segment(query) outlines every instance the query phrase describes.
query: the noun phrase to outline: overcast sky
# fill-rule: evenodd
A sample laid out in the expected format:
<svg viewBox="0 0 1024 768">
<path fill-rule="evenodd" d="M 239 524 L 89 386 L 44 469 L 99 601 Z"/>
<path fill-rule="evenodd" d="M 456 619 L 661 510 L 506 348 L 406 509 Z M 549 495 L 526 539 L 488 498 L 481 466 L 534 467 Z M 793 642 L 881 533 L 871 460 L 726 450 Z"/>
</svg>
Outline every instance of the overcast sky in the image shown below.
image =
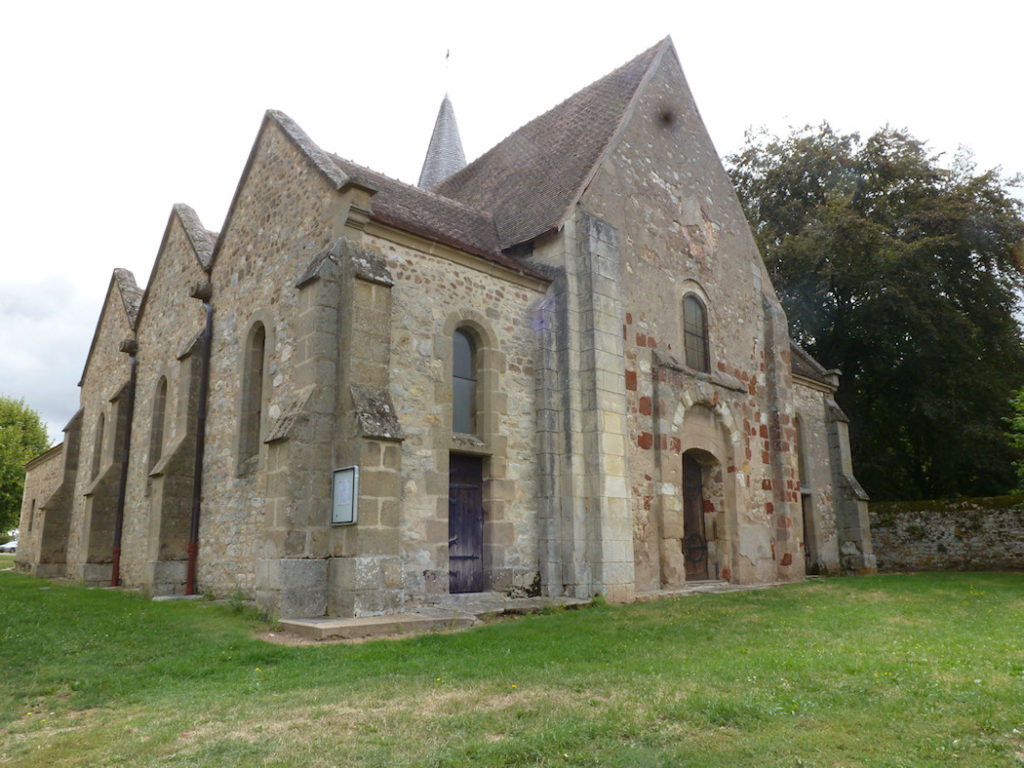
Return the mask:
<svg viewBox="0 0 1024 768">
<path fill-rule="evenodd" d="M 273 2 L 47 2 L 8 2 L 0 12 L 0 51 L 2 178 L 0 186 L 0 394 L 21 397 L 43 414 L 54 440 L 78 407 L 78 382 L 113 267 L 129 268 L 144 287 L 173 203 L 189 203 L 208 229 L 219 230 L 266 108 L 283 109 L 322 147 L 409 183 L 416 183 L 440 99 L 450 92 L 468 160 L 476 157 L 518 127 L 670 34 L 704 119 L 720 155 L 740 149 L 746 129 L 763 125 L 774 131 L 827 120 L 837 129 L 868 133 L 885 124 L 907 128 L 936 151 L 953 152 L 961 144 L 973 149 L 980 167 L 1001 166 L 1008 173 L 1024 172 L 1021 40 L 1024 6 L 1016 2 L 699 2 L 614 2 L 415 3 Z"/>
</svg>

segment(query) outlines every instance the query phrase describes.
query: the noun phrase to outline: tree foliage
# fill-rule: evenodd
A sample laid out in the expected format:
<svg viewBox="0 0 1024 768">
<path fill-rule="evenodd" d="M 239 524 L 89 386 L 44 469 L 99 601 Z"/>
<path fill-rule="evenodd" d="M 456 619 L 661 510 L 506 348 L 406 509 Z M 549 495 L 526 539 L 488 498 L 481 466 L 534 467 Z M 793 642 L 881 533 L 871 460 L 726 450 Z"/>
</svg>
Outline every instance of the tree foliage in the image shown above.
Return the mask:
<svg viewBox="0 0 1024 768">
<path fill-rule="evenodd" d="M 749 135 L 745 148 L 727 162 L 762 254 L 788 316 L 793 337 L 826 366 L 844 373 L 837 399 L 850 418 L 856 472 L 870 494 L 881 500 L 1003 493 L 1014 484 L 1013 455 L 1003 425 L 1013 393 L 1024 383 L 1024 347 L 1015 314 L 1022 285 L 1023 206 L 1009 191 L 1022 180 L 1004 178 L 998 170 L 978 173 L 969 154 L 961 151 L 947 168 L 908 132 L 886 128 L 863 140 L 856 134 L 840 134 L 825 124 L 778 137 L 763 133 Z"/>
<path fill-rule="evenodd" d="M 0 535 L 18 526 L 21 508 L 25 473 L 25 464 L 48 448 L 49 442 L 45 428 L 39 414 L 21 401 L 0 395 Z"/>
<path fill-rule="evenodd" d="M 1018 458 L 1015 464 L 1017 475 L 1017 485 L 1015 490 L 1024 492 L 1024 388 L 1021 388 L 1011 400 L 1012 415 L 1005 419 L 1008 428 L 1007 437 L 1012 447 L 1018 451 Z"/>
</svg>

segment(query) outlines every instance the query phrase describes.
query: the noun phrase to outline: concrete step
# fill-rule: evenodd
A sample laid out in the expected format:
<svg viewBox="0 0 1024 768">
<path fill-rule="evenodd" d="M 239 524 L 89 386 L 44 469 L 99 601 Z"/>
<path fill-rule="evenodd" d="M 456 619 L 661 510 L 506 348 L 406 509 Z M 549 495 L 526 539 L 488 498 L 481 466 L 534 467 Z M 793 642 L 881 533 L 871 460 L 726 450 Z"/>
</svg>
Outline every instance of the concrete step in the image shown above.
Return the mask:
<svg viewBox="0 0 1024 768">
<path fill-rule="evenodd" d="M 477 619 L 473 615 L 431 616 L 412 613 L 381 616 L 346 618 L 327 617 L 299 619 L 281 619 L 279 623 L 282 629 L 314 640 L 341 639 L 362 639 L 392 635 L 461 629 L 477 624 Z"/>
</svg>

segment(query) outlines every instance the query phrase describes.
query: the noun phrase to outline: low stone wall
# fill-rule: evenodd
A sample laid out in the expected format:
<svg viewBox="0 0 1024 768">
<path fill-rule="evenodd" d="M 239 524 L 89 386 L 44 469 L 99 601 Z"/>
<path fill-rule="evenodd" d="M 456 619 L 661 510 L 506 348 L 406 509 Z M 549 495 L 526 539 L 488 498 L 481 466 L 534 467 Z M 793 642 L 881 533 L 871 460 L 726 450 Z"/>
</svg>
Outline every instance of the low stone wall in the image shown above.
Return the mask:
<svg viewBox="0 0 1024 768">
<path fill-rule="evenodd" d="M 872 541 L 879 571 L 934 570 L 991 570 L 1024 569 L 1024 495 L 976 499 L 937 501 L 873 503 L 869 505 Z"/>
</svg>

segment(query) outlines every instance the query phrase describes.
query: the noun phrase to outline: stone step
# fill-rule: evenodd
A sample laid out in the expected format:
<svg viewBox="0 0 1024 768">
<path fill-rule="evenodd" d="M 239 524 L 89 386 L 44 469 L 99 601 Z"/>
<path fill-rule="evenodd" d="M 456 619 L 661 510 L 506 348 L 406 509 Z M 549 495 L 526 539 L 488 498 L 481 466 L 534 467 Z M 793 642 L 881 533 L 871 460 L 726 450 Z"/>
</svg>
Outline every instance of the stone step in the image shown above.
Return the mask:
<svg viewBox="0 0 1024 768">
<path fill-rule="evenodd" d="M 346 618 L 327 617 L 299 619 L 281 619 L 279 623 L 282 629 L 314 640 L 341 639 L 362 639 L 392 635 L 461 629 L 471 626 L 478 620 L 472 615 L 436 616 L 409 613 L 381 616 Z"/>
</svg>

